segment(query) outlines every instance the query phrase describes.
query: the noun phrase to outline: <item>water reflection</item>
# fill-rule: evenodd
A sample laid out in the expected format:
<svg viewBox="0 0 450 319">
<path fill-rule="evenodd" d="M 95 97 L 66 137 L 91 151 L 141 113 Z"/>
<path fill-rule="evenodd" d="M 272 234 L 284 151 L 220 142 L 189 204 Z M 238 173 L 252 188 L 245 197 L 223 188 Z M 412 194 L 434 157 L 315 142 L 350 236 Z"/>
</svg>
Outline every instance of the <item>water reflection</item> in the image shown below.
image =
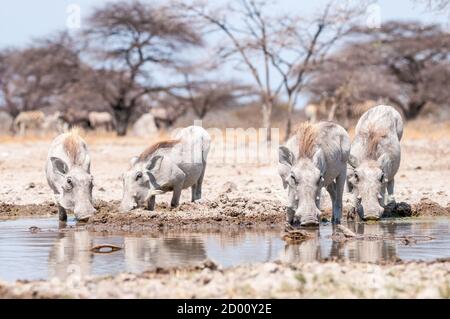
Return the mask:
<svg viewBox="0 0 450 319">
<path fill-rule="evenodd" d="M 196 237 L 165 238 L 161 237 L 132 237 L 110 236 L 99 236 L 84 230 L 59 233 L 50 249 L 49 258 L 49 277 L 66 278 L 70 275 L 75 274 L 83 277 L 92 274 L 124 271 L 131 272 L 140 272 L 153 267 L 166 267 L 193 264 L 203 261 L 207 257 L 203 241 Z M 108 254 L 97 254 L 91 251 L 91 247 L 103 243 L 113 244 L 122 247 L 120 251 Z"/>
<path fill-rule="evenodd" d="M 323 259 L 323 254 L 321 250 L 321 236 L 320 231 L 317 227 L 317 229 L 305 230 L 310 234 L 312 239 L 307 240 L 302 242 L 298 244 L 285 244 L 284 249 L 280 254 L 280 260 L 287 262 L 311 262 Z"/>
<path fill-rule="evenodd" d="M 279 259 L 288 262 L 309 262 L 327 259 L 342 260 L 348 260 L 356 262 L 370 262 L 375 263 L 385 261 L 424 259 L 428 260 L 445 256 L 450 256 L 450 226 L 449 219 L 441 219 L 432 220 L 404 220 L 369 223 L 351 222 L 345 225 L 353 232 L 360 235 L 376 235 L 383 236 L 385 240 L 360 240 L 338 241 L 332 239 L 333 226 L 319 228 L 321 229 L 307 230 L 312 235 L 312 239 L 296 244 L 285 244 L 283 249 L 279 254 Z M 431 241 L 416 242 L 409 247 L 394 239 L 403 235 L 430 236 L 436 238 Z"/>
<path fill-rule="evenodd" d="M 372 262 L 377 262 L 397 259 L 396 242 L 387 240 L 357 240 L 348 242 L 340 246 L 341 252 L 336 255 L 331 256 L 342 258 L 346 256 L 346 249 L 348 252 L 348 257 L 351 261 Z M 366 235 L 395 235 L 395 223 L 394 225 L 379 223 L 369 224 L 352 222 L 348 224 L 348 228 L 357 234 Z"/>
<path fill-rule="evenodd" d="M 54 277 L 65 278 L 72 273 L 74 273 L 83 277 L 90 274 L 93 255 L 90 250 L 92 246 L 92 239 L 88 231 L 75 231 L 77 232 L 59 233 L 50 250 L 49 257 L 49 276 L 50 278 Z"/>
<path fill-rule="evenodd" d="M 196 237 L 172 238 L 164 238 L 158 237 L 154 238 L 138 237 L 124 237 L 124 252 L 125 264 L 127 271 L 138 272 L 149 266 L 167 267 L 194 264 L 203 260 L 207 257 L 206 251 L 202 240 Z"/>
<path fill-rule="evenodd" d="M 450 219 L 388 221 L 374 224 L 358 223 L 350 223 L 346 226 L 357 234 L 378 234 L 400 236 L 404 234 L 425 235 L 436 237 L 433 241 L 421 242 L 408 246 L 392 239 L 380 240 L 371 240 L 335 241 L 331 239 L 332 225 L 321 225 L 320 229 L 308 230 L 313 238 L 296 245 L 288 245 L 281 239 L 281 229 L 223 231 L 190 233 L 170 232 L 134 236 L 119 234 L 112 234 L 91 233 L 85 230 L 58 229 L 57 223 L 52 219 L 22 219 L 13 221 L 0 221 L 0 279 L 7 280 L 26 279 L 67 278 L 72 272 L 81 276 L 114 274 L 121 272 L 140 272 L 157 267 L 184 266 L 197 263 L 209 258 L 226 267 L 245 263 L 262 262 L 277 260 L 292 262 L 310 262 L 329 258 L 346 259 L 353 261 L 376 262 L 400 258 L 404 260 L 421 259 L 429 260 L 442 257 L 450 257 Z M 111 244 L 123 247 L 122 250 L 109 254 L 94 254 L 90 249 L 97 244 Z M 41 227 L 42 232 L 32 233 L 27 230 L 31 226 Z"/>
</svg>

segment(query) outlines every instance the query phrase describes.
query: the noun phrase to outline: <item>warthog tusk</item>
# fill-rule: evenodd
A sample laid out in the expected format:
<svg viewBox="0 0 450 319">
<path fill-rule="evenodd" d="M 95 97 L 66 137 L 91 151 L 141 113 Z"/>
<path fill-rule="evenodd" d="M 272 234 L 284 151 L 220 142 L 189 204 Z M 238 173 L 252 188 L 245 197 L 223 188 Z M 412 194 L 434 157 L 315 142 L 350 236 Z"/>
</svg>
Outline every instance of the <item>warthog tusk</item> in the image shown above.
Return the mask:
<svg viewBox="0 0 450 319">
<path fill-rule="evenodd" d="M 157 190 L 153 189 L 155 190 L 149 190 L 145 199 L 145 201 L 148 201 L 150 198 L 152 196 L 164 194 L 165 192 L 161 190 Z"/>
<path fill-rule="evenodd" d="M 160 195 L 165 193 L 164 191 L 160 190 L 150 190 L 148 193 L 149 196 Z"/>
<path fill-rule="evenodd" d="M 357 198 L 358 200 L 362 200 L 362 196 L 358 195 Z"/>
<path fill-rule="evenodd" d="M 382 199 L 382 195 L 380 194 L 377 195 L 378 199 L 382 200 L 380 199 Z"/>
</svg>

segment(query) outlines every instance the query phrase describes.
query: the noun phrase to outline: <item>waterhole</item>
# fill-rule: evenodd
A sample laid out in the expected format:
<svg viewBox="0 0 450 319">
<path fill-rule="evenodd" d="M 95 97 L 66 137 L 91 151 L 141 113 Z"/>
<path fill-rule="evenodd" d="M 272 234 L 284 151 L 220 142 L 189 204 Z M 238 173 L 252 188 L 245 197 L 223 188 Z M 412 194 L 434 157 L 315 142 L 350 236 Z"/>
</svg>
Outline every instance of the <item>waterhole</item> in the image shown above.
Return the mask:
<svg viewBox="0 0 450 319">
<path fill-rule="evenodd" d="M 365 240 L 335 241 L 331 240 L 332 228 L 330 224 L 322 224 L 319 229 L 309 230 L 313 238 L 297 244 L 288 244 L 282 240 L 281 227 L 264 230 L 224 230 L 213 232 L 163 232 L 143 235 L 94 233 L 74 226 L 75 222 L 71 219 L 65 227 L 61 227 L 55 218 L 30 218 L 0 221 L 0 279 L 10 281 L 21 279 L 26 280 L 49 279 L 55 277 L 63 279 L 72 274 L 83 276 L 94 275 L 112 275 L 121 272 L 140 272 L 158 267 L 185 266 L 198 263 L 208 258 L 225 267 L 248 263 L 263 262 L 278 260 L 294 262 L 308 262 L 330 258 L 347 259 L 351 261 L 376 262 L 398 260 L 431 260 L 450 257 L 450 218 L 416 219 L 392 219 L 372 224 L 362 223 L 346 224 L 348 228 L 358 234 L 368 234 L 383 235 L 383 240 Z M 433 240 L 405 242 L 388 238 L 402 236 L 431 236 Z"/>
</svg>

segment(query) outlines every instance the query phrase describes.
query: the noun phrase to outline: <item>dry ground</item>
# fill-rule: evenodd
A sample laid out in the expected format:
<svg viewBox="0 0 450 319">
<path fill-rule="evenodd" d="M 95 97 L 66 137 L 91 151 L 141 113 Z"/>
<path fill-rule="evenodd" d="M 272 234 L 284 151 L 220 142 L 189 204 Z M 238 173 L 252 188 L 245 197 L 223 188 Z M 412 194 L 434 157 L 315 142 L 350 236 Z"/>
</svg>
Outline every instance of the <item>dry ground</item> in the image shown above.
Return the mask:
<svg viewBox="0 0 450 319">
<path fill-rule="evenodd" d="M 76 277 L 70 277 L 63 281 L 56 279 L 48 281 L 26 282 L 10 284 L 0 282 L 0 298 L 180 298 L 184 299 L 189 298 L 450 298 L 450 261 L 427 263 L 420 262 L 400 264 L 382 265 L 359 263 L 318 262 L 295 264 L 285 264 L 281 262 L 245 265 L 222 270 L 213 263 L 208 261 L 194 268 L 157 269 L 139 274 L 122 274 L 112 277 L 93 277 L 82 280 Z"/>
<path fill-rule="evenodd" d="M 405 136 L 402 142 L 402 157 L 401 166 L 396 178 L 396 188 L 395 192 L 397 201 L 404 201 L 412 204 L 417 203 L 423 198 L 429 198 L 445 208 L 450 202 L 450 123 L 433 124 L 421 123 L 411 123 L 406 127 Z M 20 205 L 37 204 L 52 201 L 53 197 L 45 179 L 44 168 L 47 152 L 51 139 L 28 139 L 0 138 L 0 202 Z M 284 202 L 285 194 L 276 167 L 276 157 L 271 163 L 263 164 L 220 163 L 216 160 L 212 163 L 208 163 L 203 192 L 205 200 L 214 200 L 230 187 L 226 184 L 231 181 L 235 186 L 230 189 L 229 197 L 238 196 L 252 199 Z M 110 136 L 88 136 L 86 138 L 89 145 L 92 161 L 92 172 L 94 176 L 94 199 L 108 202 L 121 200 L 122 193 L 121 175 L 128 167 L 130 158 L 138 154 L 147 146 L 162 137 L 158 136 L 148 139 L 126 138 L 117 138 Z M 190 190 L 184 190 L 181 202 L 190 202 Z M 164 195 L 157 199 L 157 203 L 168 203 L 171 195 Z M 324 190 L 323 209 L 330 207 L 328 197 Z M 348 201 L 347 194 L 344 201 Z"/>
<path fill-rule="evenodd" d="M 450 261 L 429 263 L 410 263 L 394 265 L 379 265 L 338 262 L 297 264 L 268 263 L 240 266 L 223 270 L 210 263 L 193 269 L 160 269 L 140 274 L 121 274 L 114 277 L 94 277 L 81 280 L 73 278 L 63 282 L 56 280 L 12 284 L 0 283 L 0 298 L 31 297 L 83 298 L 172 297 L 192 298 L 201 297 L 363 297 L 367 298 L 416 297 L 450 297 Z M 150 220 L 151 225 L 181 225 L 211 220 L 219 225 L 224 224 L 279 223 L 283 218 L 285 192 L 277 173 L 275 162 L 268 164 L 258 164 L 208 163 L 204 186 L 204 202 L 197 204 L 189 204 L 190 190 L 183 191 L 181 208 L 172 210 L 167 207 L 171 195 L 164 195 L 157 199 L 159 209 L 152 213 L 143 211 L 121 216 L 113 213 L 122 193 L 121 174 L 127 169 L 129 159 L 157 139 L 116 138 L 111 136 L 86 136 L 92 159 L 92 170 L 95 180 L 94 197 L 101 212 L 87 226 L 94 230 L 102 230 L 103 226 L 126 220 L 127 230 L 133 230 L 133 225 L 146 224 Z M 410 204 L 419 211 L 430 207 L 430 214 L 449 214 L 450 204 L 450 123 L 433 124 L 427 123 L 408 123 L 402 143 L 402 163 L 396 179 L 396 199 Z M 48 204 L 53 198 L 45 179 L 44 167 L 47 150 L 51 139 L 26 139 L 0 138 L 0 217 L 55 214 L 56 208 Z M 323 209 L 328 212 L 330 204 L 328 196 L 324 191 Z M 350 198 L 346 193 L 344 200 L 347 204 Z"/>
</svg>

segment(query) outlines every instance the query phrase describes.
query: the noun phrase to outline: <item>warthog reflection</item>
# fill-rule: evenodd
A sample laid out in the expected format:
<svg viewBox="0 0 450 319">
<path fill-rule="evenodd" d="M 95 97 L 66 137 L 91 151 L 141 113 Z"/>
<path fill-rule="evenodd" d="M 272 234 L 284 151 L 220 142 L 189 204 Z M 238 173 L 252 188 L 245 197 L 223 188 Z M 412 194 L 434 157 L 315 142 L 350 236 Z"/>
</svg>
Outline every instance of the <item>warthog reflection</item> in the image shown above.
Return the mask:
<svg viewBox="0 0 450 319">
<path fill-rule="evenodd" d="M 397 259 L 398 254 L 395 240 L 353 240 L 341 241 L 333 240 L 329 241 L 328 235 L 322 234 L 318 228 L 313 230 L 306 230 L 312 235 L 310 239 L 297 244 L 287 244 L 281 254 L 280 259 L 287 262 L 309 262 L 321 260 L 328 258 L 341 260 L 348 259 L 352 261 L 369 262 L 376 262 Z M 383 235 L 388 236 L 396 233 L 397 224 L 388 224 L 378 223 L 374 224 L 356 223 L 349 223 L 348 228 L 357 234 L 362 235 Z"/>
<path fill-rule="evenodd" d="M 155 238 L 141 237 L 124 237 L 124 244 L 125 261 L 127 271 L 138 272 L 153 266 L 166 267 L 192 264 L 202 261 L 206 259 L 206 253 L 203 240 L 196 237 L 188 238 L 184 237 L 176 238 L 169 238 L 159 237 Z"/>
<path fill-rule="evenodd" d="M 92 241 L 91 237 L 87 231 L 78 231 L 74 232 L 60 233 L 51 250 L 49 256 L 49 278 L 56 277 L 63 279 L 67 278 L 70 275 L 76 275 L 82 277 L 91 274 L 91 269 L 93 257 L 93 253 L 89 250 L 92 246 Z"/>
<path fill-rule="evenodd" d="M 348 253 L 348 258 L 353 261 L 370 262 L 377 262 L 385 260 L 395 260 L 397 257 L 397 250 L 395 241 L 387 240 L 354 240 L 346 243 L 346 247 L 342 247 L 342 250 L 347 249 Z M 355 223 L 349 223 L 348 227 L 357 234 L 372 235 L 395 234 L 395 228 L 398 227 L 394 224 L 383 224 L 377 223 L 373 224 Z"/>
<path fill-rule="evenodd" d="M 203 240 L 197 237 L 188 238 L 184 237 L 177 238 L 151 237 L 109 237 L 103 240 L 101 236 L 94 236 L 87 231 L 75 231 L 60 234 L 50 252 L 49 257 L 49 278 L 56 277 L 63 279 L 74 275 L 82 277 L 94 274 L 111 273 L 124 271 L 129 272 L 140 272 L 153 267 L 164 267 L 184 265 L 196 263 L 206 259 L 206 253 Z M 111 254 L 96 254 L 91 251 L 92 246 L 105 243 L 123 246 L 123 249 Z"/>
</svg>

